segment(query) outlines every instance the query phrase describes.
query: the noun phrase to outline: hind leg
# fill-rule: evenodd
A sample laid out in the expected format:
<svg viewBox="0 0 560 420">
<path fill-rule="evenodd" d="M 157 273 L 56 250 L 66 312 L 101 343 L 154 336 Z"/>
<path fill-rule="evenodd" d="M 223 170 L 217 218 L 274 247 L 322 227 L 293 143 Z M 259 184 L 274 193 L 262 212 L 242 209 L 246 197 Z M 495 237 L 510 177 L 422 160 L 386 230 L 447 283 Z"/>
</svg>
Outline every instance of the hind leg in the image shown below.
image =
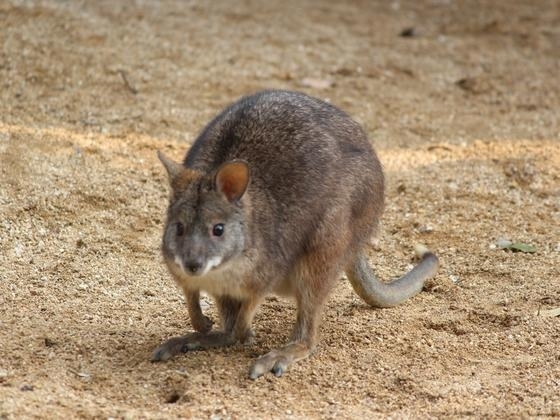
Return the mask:
<svg viewBox="0 0 560 420">
<path fill-rule="evenodd" d="M 250 378 L 255 379 L 270 371 L 280 377 L 292 363 L 308 357 L 315 348 L 317 332 L 324 304 L 337 279 L 339 274 L 355 251 L 351 245 L 350 230 L 341 230 L 339 226 L 345 226 L 351 219 L 346 209 L 334 208 L 331 213 L 324 215 L 323 222 L 305 248 L 305 253 L 295 265 L 293 273 L 292 283 L 295 287 L 295 295 L 297 306 L 297 318 L 289 342 L 284 346 L 276 350 L 271 351 L 255 360 L 250 369 Z"/>
<path fill-rule="evenodd" d="M 249 377 L 255 379 L 270 371 L 277 376 L 281 376 L 291 364 L 309 356 L 315 348 L 317 331 L 325 301 L 335 282 L 337 273 L 333 270 L 327 273 L 318 270 L 313 273 L 307 273 L 308 275 L 297 282 L 300 286 L 296 291 L 297 311 L 297 318 L 289 342 L 281 348 L 271 351 L 255 360 L 250 369 Z"/>
</svg>

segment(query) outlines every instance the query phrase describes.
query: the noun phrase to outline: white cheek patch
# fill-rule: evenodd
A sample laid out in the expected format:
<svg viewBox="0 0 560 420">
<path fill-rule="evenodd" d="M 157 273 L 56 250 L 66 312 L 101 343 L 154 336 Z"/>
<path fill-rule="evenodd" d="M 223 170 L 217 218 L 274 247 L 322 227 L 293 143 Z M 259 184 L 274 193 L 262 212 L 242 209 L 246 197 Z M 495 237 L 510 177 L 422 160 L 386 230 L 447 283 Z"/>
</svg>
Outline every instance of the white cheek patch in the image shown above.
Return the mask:
<svg viewBox="0 0 560 420">
<path fill-rule="evenodd" d="M 216 267 L 220 265 L 222 261 L 222 258 L 220 257 L 213 257 L 209 259 L 206 264 L 203 271 L 202 271 L 201 275 L 204 275 L 211 270 Z"/>
<path fill-rule="evenodd" d="M 222 261 L 222 257 L 216 256 L 218 257 L 213 257 L 210 259 L 209 260 L 207 264 L 209 270 L 220 265 Z"/>
<path fill-rule="evenodd" d="M 181 258 L 177 255 L 176 254 L 174 260 L 175 264 L 176 264 L 180 267 L 183 272 L 184 270 L 184 268 L 183 267 Z"/>
</svg>

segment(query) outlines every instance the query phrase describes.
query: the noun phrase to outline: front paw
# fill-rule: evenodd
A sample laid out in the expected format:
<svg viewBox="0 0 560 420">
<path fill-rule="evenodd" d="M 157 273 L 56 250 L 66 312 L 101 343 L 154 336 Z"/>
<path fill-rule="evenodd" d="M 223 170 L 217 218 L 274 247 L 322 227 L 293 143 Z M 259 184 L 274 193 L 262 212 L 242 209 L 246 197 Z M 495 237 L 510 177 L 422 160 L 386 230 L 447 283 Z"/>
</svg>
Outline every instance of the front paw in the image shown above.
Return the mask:
<svg viewBox="0 0 560 420">
<path fill-rule="evenodd" d="M 194 318 L 190 321 L 195 331 L 202 333 L 206 333 L 210 332 L 214 324 L 213 320 L 207 316 L 203 315 L 202 317 L 198 319 Z"/>
<path fill-rule="evenodd" d="M 251 346 L 254 342 L 255 333 L 251 328 L 240 333 L 236 333 L 235 335 L 237 339 L 238 342 L 246 346 Z"/>
<path fill-rule="evenodd" d="M 234 344 L 236 341 L 231 334 L 218 331 L 212 331 L 206 334 L 198 333 L 194 333 L 183 336 L 175 337 L 171 338 L 155 349 L 150 360 L 154 362 L 167 360 L 178 354 L 196 350 L 227 346 Z"/>
<path fill-rule="evenodd" d="M 165 361 L 170 359 L 176 355 L 182 353 L 189 351 L 188 344 L 188 340 L 186 336 L 181 336 L 179 337 L 174 337 L 168 340 L 155 349 L 152 353 L 151 360 L 153 362 Z"/>
</svg>

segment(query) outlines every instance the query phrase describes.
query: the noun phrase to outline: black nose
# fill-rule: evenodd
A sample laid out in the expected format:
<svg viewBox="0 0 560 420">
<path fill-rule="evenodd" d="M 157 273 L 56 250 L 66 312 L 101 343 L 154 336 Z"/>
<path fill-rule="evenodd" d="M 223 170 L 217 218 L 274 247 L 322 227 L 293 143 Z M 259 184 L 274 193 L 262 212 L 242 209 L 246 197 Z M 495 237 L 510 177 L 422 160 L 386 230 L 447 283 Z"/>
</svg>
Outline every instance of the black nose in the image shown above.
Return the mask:
<svg viewBox="0 0 560 420">
<path fill-rule="evenodd" d="M 190 260 L 185 262 L 185 266 L 187 270 L 188 271 L 193 274 L 197 273 L 202 267 L 202 263 L 200 261 Z"/>
</svg>

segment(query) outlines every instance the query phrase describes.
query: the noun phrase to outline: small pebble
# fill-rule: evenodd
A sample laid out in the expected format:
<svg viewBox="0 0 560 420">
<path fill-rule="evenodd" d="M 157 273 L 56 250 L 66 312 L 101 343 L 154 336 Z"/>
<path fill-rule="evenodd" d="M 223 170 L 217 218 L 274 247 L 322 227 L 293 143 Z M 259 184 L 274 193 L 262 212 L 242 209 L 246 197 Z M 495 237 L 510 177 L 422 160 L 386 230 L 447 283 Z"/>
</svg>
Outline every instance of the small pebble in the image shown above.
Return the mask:
<svg viewBox="0 0 560 420">
<path fill-rule="evenodd" d="M 433 226 L 428 224 L 429 225 L 425 225 L 419 228 L 419 232 L 422 233 L 429 233 L 433 232 L 434 229 Z"/>
<path fill-rule="evenodd" d="M 48 338 L 45 338 L 44 341 L 45 346 L 48 347 L 52 347 L 56 345 L 56 342 Z"/>
<path fill-rule="evenodd" d="M 308 87 L 320 90 L 327 89 L 333 87 L 334 83 L 333 81 L 328 79 L 308 78 L 304 78 L 301 82 L 302 86 L 307 87 Z"/>
<path fill-rule="evenodd" d="M 505 248 L 509 247 L 512 243 L 511 241 L 506 239 L 501 238 L 496 241 L 496 245 L 500 248 Z"/>
</svg>

